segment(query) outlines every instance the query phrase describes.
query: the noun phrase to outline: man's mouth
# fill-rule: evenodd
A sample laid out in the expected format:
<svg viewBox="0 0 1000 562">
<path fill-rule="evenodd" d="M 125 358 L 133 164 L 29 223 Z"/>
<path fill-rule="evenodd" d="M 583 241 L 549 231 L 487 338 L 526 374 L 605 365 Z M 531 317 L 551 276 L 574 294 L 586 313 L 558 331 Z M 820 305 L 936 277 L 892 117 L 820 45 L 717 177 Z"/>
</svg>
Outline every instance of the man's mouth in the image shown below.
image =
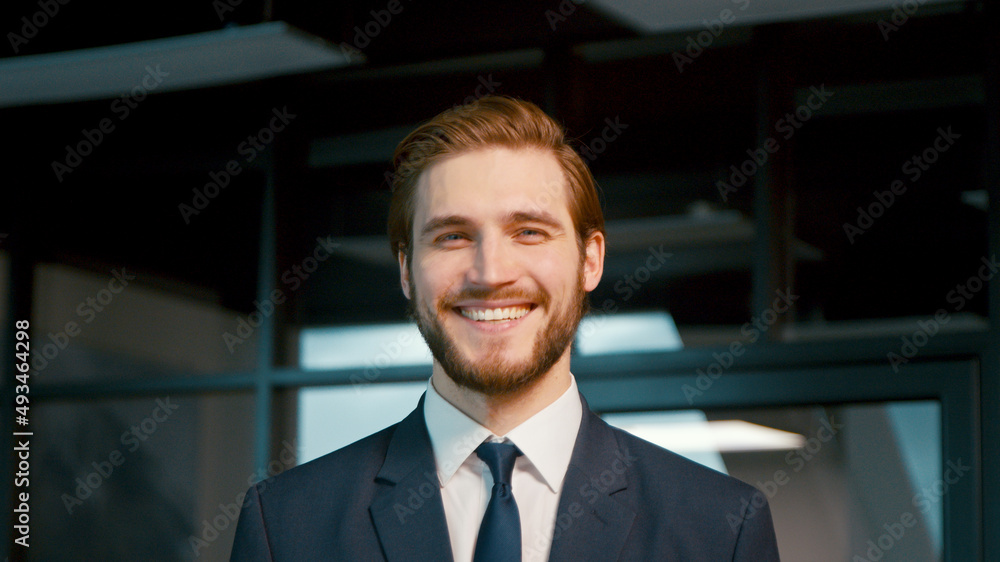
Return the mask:
<svg viewBox="0 0 1000 562">
<path fill-rule="evenodd" d="M 469 319 L 480 322 L 503 322 L 516 320 L 526 315 L 531 310 L 531 306 L 511 306 L 513 307 L 494 308 L 462 307 L 458 309 L 461 315 Z"/>
</svg>

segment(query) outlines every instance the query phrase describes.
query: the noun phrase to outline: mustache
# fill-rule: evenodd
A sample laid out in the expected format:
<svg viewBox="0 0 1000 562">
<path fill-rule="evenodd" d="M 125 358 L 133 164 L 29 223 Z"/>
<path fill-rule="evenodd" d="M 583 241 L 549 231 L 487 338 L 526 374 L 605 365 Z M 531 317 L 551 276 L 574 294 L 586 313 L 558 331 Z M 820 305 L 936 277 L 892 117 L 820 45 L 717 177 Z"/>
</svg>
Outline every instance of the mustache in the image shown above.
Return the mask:
<svg viewBox="0 0 1000 562">
<path fill-rule="evenodd" d="M 498 289 L 471 287 L 468 287 L 445 294 L 439 301 L 439 308 L 446 310 L 454 307 L 456 303 L 465 300 L 523 300 L 533 302 L 543 307 L 547 307 L 551 299 L 548 293 L 542 290 L 532 290 L 521 288 L 509 287 Z"/>
</svg>

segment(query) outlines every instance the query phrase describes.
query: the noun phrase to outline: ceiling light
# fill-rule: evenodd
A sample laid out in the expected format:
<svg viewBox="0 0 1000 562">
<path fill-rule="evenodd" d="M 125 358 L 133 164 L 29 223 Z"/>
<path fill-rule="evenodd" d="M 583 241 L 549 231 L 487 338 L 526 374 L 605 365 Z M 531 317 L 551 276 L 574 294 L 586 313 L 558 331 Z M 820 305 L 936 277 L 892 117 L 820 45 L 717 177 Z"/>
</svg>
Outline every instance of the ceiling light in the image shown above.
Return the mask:
<svg viewBox="0 0 1000 562">
<path fill-rule="evenodd" d="M 678 414 L 673 412 L 653 412 L 637 414 L 616 414 L 603 416 L 606 421 L 639 437 L 678 453 L 716 451 L 722 453 L 783 450 L 795 450 L 805 445 L 805 437 L 799 434 L 776 429 L 740 420 L 698 421 L 672 421 L 670 416 Z"/>
<path fill-rule="evenodd" d="M 349 58 L 339 48 L 283 22 L 269 22 L 252 25 L 147 41 L 54 53 L 0 59 L 0 107 L 6 107 L 116 98 L 130 93 L 140 87 L 150 68 L 159 70 L 164 76 L 156 91 L 182 90 L 225 85 L 300 73 L 332 69 L 363 61 L 356 52 Z"/>
</svg>

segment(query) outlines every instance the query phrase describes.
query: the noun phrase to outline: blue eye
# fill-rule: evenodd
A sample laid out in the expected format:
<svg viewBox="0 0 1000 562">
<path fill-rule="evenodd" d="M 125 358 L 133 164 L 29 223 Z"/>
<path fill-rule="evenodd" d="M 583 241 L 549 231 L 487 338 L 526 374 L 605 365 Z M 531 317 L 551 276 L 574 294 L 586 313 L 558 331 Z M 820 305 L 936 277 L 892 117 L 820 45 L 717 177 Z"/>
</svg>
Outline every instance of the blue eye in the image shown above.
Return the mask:
<svg viewBox="0 0 1000 562">
<path fill-rule="evenodd" d="M 543 231 L 529 228 L 519 231 L 518 237 L 528 242 L 540 242 L 547 238 L 547 234 Z"/>
<path fill-rule="evenodd" d="M 435 244 L 447 247 L 452 247 L 464 244 L 468 239 L 468 237 L 461 233 L 448 233 L 442 235 L 435 239 Z"/>
</svg>

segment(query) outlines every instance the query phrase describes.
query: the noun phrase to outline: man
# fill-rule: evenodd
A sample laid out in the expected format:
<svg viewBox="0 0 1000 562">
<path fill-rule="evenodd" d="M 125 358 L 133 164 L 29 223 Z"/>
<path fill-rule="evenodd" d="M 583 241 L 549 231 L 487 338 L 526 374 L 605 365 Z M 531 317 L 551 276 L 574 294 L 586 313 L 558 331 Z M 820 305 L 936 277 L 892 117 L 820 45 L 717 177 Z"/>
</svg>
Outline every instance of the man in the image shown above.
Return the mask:
<svg viewBox="0 0 1000 562">
<path fill-rule="evenodd" d="M 587 295 L 601 280 L 605 250 L 603 219 L 593 179 L 581 158 L 565 143 L 563 130 L 532 103 L 490 96 L 464 108 L 449 110 L 411 133 L 397 148 L 389 222 L 390 244 L 399 261 L 402 289 L 435 361 L 426 393 L 410 416 L 393 426 L 250 489 L 237 528 L 232 560 L 388 560 L 392 561 L 493 560 L 778 560 L 769 507 L 755 489 L 607 425 L 587 407 L 570 372 L 570 344 L 587 304 Z"/>
</svg>

